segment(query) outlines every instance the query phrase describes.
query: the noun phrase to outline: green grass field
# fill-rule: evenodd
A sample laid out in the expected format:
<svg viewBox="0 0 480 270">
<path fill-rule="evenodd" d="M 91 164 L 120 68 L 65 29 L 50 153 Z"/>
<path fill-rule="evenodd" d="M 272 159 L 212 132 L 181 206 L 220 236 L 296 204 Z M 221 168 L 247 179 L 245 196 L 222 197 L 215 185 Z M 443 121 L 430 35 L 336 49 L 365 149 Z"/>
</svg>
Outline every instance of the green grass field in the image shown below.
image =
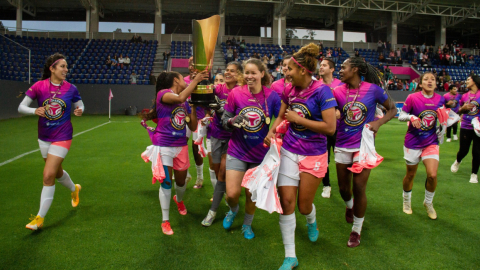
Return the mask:
<svg viewBox="0 0 480 270">
<path fill-rule="evenodd" d="M 136 117 L 115 116 L 110 123 L 75 137 L 64 165 L 74 182 L 82 185 L 80 205 L 73 210 L 70 203 L 70 191 L 57 184 L 55 198 L 41 230 L 34 232 L 25 229 L 29 216 L 38 212 L 42 181 L 43 161 L 39 152 L 32 153 L 0 167 L 0 269 L 278 269 L 285 257 L 277 216 L 258 209 L 252 226 L 256 236 L 253 240 L 245 240 L 241 233 L 244 199 L 241 198 L 240 212 L 230 231 L 223 230 L 222 222 L 227 206 L 222 202 L 215 222 L 210 228 L 203 228 L 200 223 L 209 209 L 212 189 L 206 164 L 204 189 L 192 189 L 195 179 L 189 183 L 185 198 L 188 214 L 181 217 L 172 201 L 170 215 L 174 236 L 163 235 L 160 226 L 162 220 L 158 197 L 158 184 L 152 185 L 150 164 L 145 164 L 139 155 L 151 142 Z M 452 175 L 450 168 L 458 149 L 458 141 L 441 145 L 441 158 L 434 204 L 439 218 L 434 221 L 429 219 L 422 204 L 424 197 L 425 170 L 421 164 L 414 185 L 412 199 L 413 215 L 407 215 L 402 212 L 402 180 L 404 175 L 403 146 L 406 124 L 395 119 L 380 129 L 377 139 L 377 150 L 386 160 L 371 173 L 367 191 L 368 207 L 362 233 L 362 241 L 359 247 L 352 249 L 346 247 L 351 227 L 344 219 L 344 203 L 339 195 L 334 165 L 330 163 L 332 183 L 332 198 L 321 198 L 321 186 L 315 200 L 320 236 L 316 244 L 308 241 L 305 217 L 297 213 L 296 250 L 300 265 L 297 269 L 478 269 L 480 261 L 479 196 L 480 188 L 478 184 L 470 184 L 471 154 L 467 156 L 458 173 Z M 0 163 L 38 148 L 36 117 L 0 121 Z M 107 116 L 73 117 L 74 134 L 107 122 Z M 195 166 L 189 171 L 195 176 Z"/>
</svg>

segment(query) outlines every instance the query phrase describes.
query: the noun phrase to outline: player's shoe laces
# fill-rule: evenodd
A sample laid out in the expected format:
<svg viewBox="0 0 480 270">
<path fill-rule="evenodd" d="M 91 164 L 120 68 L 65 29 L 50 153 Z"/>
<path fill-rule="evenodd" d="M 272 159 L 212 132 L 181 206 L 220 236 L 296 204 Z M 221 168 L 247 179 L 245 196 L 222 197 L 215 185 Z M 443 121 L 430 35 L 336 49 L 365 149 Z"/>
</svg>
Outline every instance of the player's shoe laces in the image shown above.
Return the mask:
<svg viewBox="0 0 480 270">
<path fill-rule="evenodd" d="M 185 206 L 183 201 L 181 202 L 177 202 L 177 196 L 176 194 L 173 198 L 174 201 L 177 205 L 178 210 L 181 215 L 185 215 L 187 214 L 187 210 Z"/>
<path fill-rule="evenodd" d="M 459 140 L 458 139 L 457 135 L 453 135 L 453 140 L 455 141 Z"/>
<path fill-rule="evenodd" d="M 81 189 L 81 185 L 77 184 L 75 184 L 75 192 L 74 190 L 71 194 L 72 201 L 72 205 L 73 207 L 77 207 L 79 203 L 79 193 Z"/>
<path fill-rule="evenodd" d="M 356 232 L 352 231 L 349 238 L 347 245 L 349 247 L 354 248 L 352 247 L 357 247 L 360 243 L 361 235 Z"/>
<path fill-rule="evenodd" d="M 317 227 L 317 223 L 315 219 L 315 222 L 311 224 L 307 223 L 308 233 L 308 237 L 311 242 L 313 242 L 317 241 L 319 234 L 318 228 Z"/>
<path fill-rule="evenodd" d="M 225 217 L 223 221 L 223 227 L 226 229 L 230 229 L 230 228 L 232 225 L 235 217 L 237 213 L 235 213 L 230 210 L 231 211 L 227 212 Z"/>
<path fill-rule="evenodd" d="M 282 265 L 279 269 L 280 270 L 290 270 L 296 268 L 298 265 L 299 264 L 297 258 L 295 257 L 286 257 Z"/>
<path fill-rule="evenodd" d="M 323 198 L 330 198 L 331 192 L 331 186 L 325 186 L 324 188 L 323 186 L 323 191 L 321 195 L 322 195 Z"/>
<path fill-rule="evenodd" d="M 460 163 L 455 160 L 455 161 L 451 166 L 451 172 L 456 173 L 458 171 L 461 161 Z"/>
<path fill-rule="evenodd" d="M 410 198 L 404 197 L 403 197 L 403 212 L 410 215 L 411 213 L 412 215 L 411 200 L 408 199 Z"/>
<path fill-rule="evenodd" d="M 196 182 L 193 188 L 198 189 L 202 188 L 203 186 L 203 182 L 204 180 L 200 178 L 197 178 Z"/>
<path fill-rule="evenodd" d="M 433 203 L 426 203 L 424 200 L 424 205 L 425 207 L 429 218 L 434 220 L 437 219 L 437 215 L 435 209 L 433 207 Z"/>
<path fill-rule="evenodd" d="M 171 228 L 171 226 L 169 222 L 170 221 L 164 221 L 161 225 L 162 229 L 162 232 L 166 235 L 173 235 L 174 232 L 173 231 Z"/>
<path fill-rule="evenodd" d="M 26 225 L 26 228 L 32 230 L 36 230 L 42 227 L 43 227 L 44 220 L 45 219 L 39 216 L 34 216 L 32 214 L 30 218 L 31 222 Z"/>
<path fill-rule="evenodd" d="M 346 222 L 349 223 L 353 223 L 353 207 L 352 209 L 346 208 L 345 219 L 346 217 Z"/>
<path fill-rule="evenodd" d="M 242 233 L 246 239 L 253 239 L 255 236 L 255 234 L 253 233 L 251 225 L 242 225 Z"/>
<path fill-rule="evenodd" d="M 216 212 L 209 210 L 207 215 L 203 220 L 201 223 L 203 226 L 207 227 L 211 226 L 216 216 Z"/>
<path fill-rule="evenodd" d="M 446 142 L 451 142 L 453 140 L 451 138 L 447 138 Z"/>
<path fill-rule="evenodd" d="M 478 178 L 477 174 L 473 174 L 472 172 L 471 177 L 469 182 L 472 183 L 478 183 Z"/>
</svg>

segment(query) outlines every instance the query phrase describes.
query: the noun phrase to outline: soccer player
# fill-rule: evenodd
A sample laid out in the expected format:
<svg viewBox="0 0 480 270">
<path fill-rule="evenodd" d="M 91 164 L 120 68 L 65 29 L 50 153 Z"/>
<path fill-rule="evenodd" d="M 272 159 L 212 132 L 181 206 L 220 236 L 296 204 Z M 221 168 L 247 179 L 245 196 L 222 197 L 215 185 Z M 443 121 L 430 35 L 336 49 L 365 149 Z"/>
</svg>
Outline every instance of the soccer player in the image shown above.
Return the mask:
<svg viewBox="0 0 480 270">
<path fill-rule="evenodd" d="M 62 164 L 71 146 L 73 129 L 71 121 L 71 112 L 73 107 L 75 116 L 82 116 L 84 109 L 84 105 L 76 87 L 65 80 L 68 72 L 68 66 L 65 57 L 61 54 L 57 53 L 48 57 L 43 71 L 42 80 L 36 83 L 26 92 L 26 96 L 19 106 L 18 111 L 23 114 L 39 116 L 38 127 L 38 138 L 41 154 L 45 162 L 43 174 L 43 188 L 41 193 L 40 208 L 38 214 L 34 217 L 32 214 L 31 222 L 26 225 L 26 229 L 36 230 L 42 227 L 44 223 L 44 219 L 53 201 L 55 190 L 55 178 L 61 184 L 71 191 L 72 206 L 77 207 L 79 203 L 79 193 L 82 187 L 78 184 L 74 184 L 68 173 L 62 168 Z M 30 108 L 31 102 L 36 99 L 38 103 L 39 108 Z"/>
<path fill-rule="evenodd" d="M 161 184 L 159 191 L 159 198 L 162 211 L 162 216 L 163 222 L 161 226 L 164 234 L 169 235 L 173 234 L 169 220 L 169 213 L 172 183 L 171 176 L 173 171 L 175 174 L 175 184 L 176 194 L 173 198 L 181 215 L 187 215 L 187 210 L 183 202 L 183 198 L 186 188 L 186 179 L 187 171 L 190 165 L 188 157 L 188 152 L 186 130 L 187 124 L 193 131 L 197 125 L 197 116 L 195 106 L 190 107 L 186 101 L 198 83 L 208 77 L 208 73 L 204 72 L 197 74 L 192 80 L 188 88 L 182 75 L 176 72 L 161 72 L 157 79 L 156 90 L 156 102 L 153 110 L 146 114 L 142 115 L 143 120 L 151 120 L 157 118 L 158 123 L 151 138 L 154 147 L 158 150 L 166 177 Z"/>
<path fill-rule="evenodd" d="M 216 179 L 218 180 L 214 186 L 214 195 L 212 200 L 212 204 L 207 215 L 202 222 L 202 225 L 207 227 L 211 225 L 215 219 L 217 210 L 226 191 L 225 175 L 226 173 L 226 161 L 228 145 L 232 133 L 223 128 L 221 120 L 224 110 L 225 103 L 232 90 L 237 86 L 239 77 L 243 72 L 243 66 L 238 62 L 230 62 L 226 67 L 224 75 L 226 84 L 217 84 L 214 91 L 219 101 L 218 107 L 214 107 L 215 110 L 214 119 L 209 128 L 212 161 L 214 172 L 212 176 L 217 176 Z"/>
<path fill-rule="evenodd" d="M 346 205 L 346 221 L 353 224 L 352 231 L 348 243 L 348 247 L 357 247 L 360 243 L 360 236 L 367 204 L 366 189 L 371 169 L 363 169 L 361 173 L 353 173 L 348 169 L 354 162 L 358 162 L 359 158 L 359 150 L 362 137 L 362 133 L 365 123 L 369 125 L 371 130 L 376 133 L 380 127 L 394 117 L 397 111 L 394 103 L 388 95 L 386 91 L 379 87 L 380 79 L 376 69 L 359 57 L 351 57 L 342 64 L 340 72 L 340 80 L 346 84 L 338 86 L 334 89 L 334 93 L 340 112 L 340 117 L 337 123 L 337 135 L 335 149 L 335 158 L 338 181 L 341 196 Z M 386 116 L 373 122 L 375 116 L 376 106 L 377 103 L 382 104 L 387 110 Z M 355 199 L 355 205 L 352 196 L 352 192 Z"/>
<path fill-rule="evenodd" d="M 401 121 L 410 121 L 410 123 L 405 137 L 404 150 L 404 158 L 406 161 L 407 172 L 403 180 L 403 211 L 407 214 L 412 214 L 411 204 L 411 200 L 413 181 L 417 171 L 419 162 L 422 161 L 425 165 L 427 177 L 425 185 L 425 199 L 423 204 L 427 211 L 428 217 L 432 219 L 436 219 L 437 215 L 432 203 L 437 183 L 437 173 L 439 161 L 439 144 L 436 129 L 437 115 L 436 110 L 444 105 L 445 101 L 444 97 L 434 92 L 436 85 L 436 79 L 433 73 L 427 72 L 420 77 L 420 81 L 418 87 L 422 90 L 408 96 L 402 109 L 399 119 Z"/>
<path fill-rule="evenodd" d="M 319 73 L 321 77 L 320 81 L 331 89 L 332 92 L 335 87 L 344 84 L 338 79 L 333 77 L 333 73 L 335 70 L 335 63 L 329 58 L 325 58 L 320 64 Z M 322 197 L 326 198 L 330 198 L 331 192 L 331 188 L 329 174 L 329 169 L 327 165 L 327 171 L 324 178 L 322 179 L 323 187 Z M 331 136 L 327 135 L 327 145 L 328 161 L 328 165 L 330 162 L 330 149 L 335 149 L 336 132 Z M 340 113 L 338 110 L 336 112 Z"/>
<path fill-rule="evenodd" d="M 263 146 L 263 141 L 268 132 L 272 117 L 277 117 L 280 107 L 280 98 L 277 93 L 265 86 L 270 84 L 270 78 L 266 66 L 258 59 L 250 59 L 245 61 L 243 66 L 244 74 L 244 79 L 243 86 L 233 89 L 230 93 L 224 108 L 224 112 L 222 118 L 222 124 L 224 129 L 232 131 L 232 135 L 228 145 L 226 161 L 226 184 L 227 200 L 230 210 L 226 215 L 223 222 L 224 229 L 228 229 L 232 226 L 234 219 L 238 212 L 239 207 L 238 203 L 241 191 L 241 183 L 245 173 L 249 169 L 258 166 L 262 161 L 268 149 Z M 242 231 L 246 239 L 252 239 L 254 236 L 251 226 L 256 208 L 254 203 L 251 199 L 251 193 L 245 188 L 246 197 L 245 216 Z"/>
<path fill-rule="evenodd" d="M 472 153 L 472 172 L 470 180 L 470 183 L 478 183 L 478 172 L 480 164 L 480 137 L 476 136 L 471 123 L 472 119 L 476 117 L 480 117 L 480 94 L 479 90 L 480 86 L 480 77 L 475 75 L 468 77 L 466 84 L 469 91 L 463 95 L 460 101 L 460 106 L 459 113 L 463 113 L 460 131 L 460 148 L 457 154 L 457 158 L 451 167 L 451 171 L 455 173 L 458 171 L 460 164 L 468 153 L 473 140 Z"/>
<path fill-rule="evenodd" d="M 282 62 L 282 69 L 284 76 L 285 77 L 272 83 L 271 88 L 273 90 L 280 96 L 281 96 L 284 90 L 290 87 L 291 87 L 291 79 L 287 74 L 289 61 L 292 56 L 290 55 L 286 55 Z"/>
<path fill-rule="evenodd" d="M 330 88 L 321 82 L 312 80 L 311 76 L 317 65 L 316 58 L 319 52 L 319 47 L 311 42 L 299 50 L 289 61 L 287 73 L 291 79 L 292 87 L 285 90 L 282 95 L 282 102 L 279 115 L 265 139 L 265 144 L 270 145 L 270 141 L 273 137 L 277 126 L 285 119 L 290 123 L 283 140 L 278 180 L 278 190 L 283 213 L 279 218 L 279 222 L 285 250 L 285 259 L 280 269 L 291 269 L 299 265 L 295 252 L 295 230 L 296 226 L 295 209 L 297 198 L 299 211 L 306 217 L 309 241 L 316 242 L 319 234 L 316 219 L 316 209 L 313 203 L 317 189 L 327 170 L 328 164 L 326 135 L 334 135 L 336 123 L 335 111 L 336 101 Z"/>
<path fill-rule="evenodd" d="M 460 107 L 460 100 L 462 96 L 458 92 L 457 94 L 458 88 L 453 84 L 449 86 L 449 93 L 444 94 L 444 97 L 446 104 L 445 104 L 447 108 L 451 108 L 457 115 Z M 451 138 L 452 130 L 453 128 L 453 140 L 458 140 L 457 133 L 458 125 L 458 121 L 451 126 L 447 127 L 446 135 L 447 137 L 447 142 L 451 142 Z"/>
</svg>

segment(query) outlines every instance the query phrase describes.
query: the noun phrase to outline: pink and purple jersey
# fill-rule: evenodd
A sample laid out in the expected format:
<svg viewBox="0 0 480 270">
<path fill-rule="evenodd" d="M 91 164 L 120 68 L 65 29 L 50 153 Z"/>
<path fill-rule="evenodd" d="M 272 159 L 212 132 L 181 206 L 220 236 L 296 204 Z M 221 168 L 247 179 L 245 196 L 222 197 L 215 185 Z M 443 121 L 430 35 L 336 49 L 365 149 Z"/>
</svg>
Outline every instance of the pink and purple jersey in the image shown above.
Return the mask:
<svg viewBox="0 0 480 270">
<path fill-rule="evenodd" d="M 413 149 L 422 149 L 431 145 L 438 145 L 438 138 L 436 132 L 437 118 L 437 114 L 436 110 L 444 105 L 445 101 L 444 97 L 436 93 L 430 98 L 425 97 L 422 92 L 417 92 L 409 95 L 407 98 L 402 109 L 406 113 L 413 115 L 419 118 L 421 122 L 421 127 L 419 130 L 410 124 L 407 131 L 404 144 L 406 148 Z"/>
<path fill-rule="evenodd" d="M 328 86 L 333 92 L 333 89 L 337 87 L 338 86 L 345 84 L 340 80 L 336 78 L 333 78 L 332 82 L 329 84 L 327 84 L 323 83 L 323 79 L 320 79 L 320 82 L 325 85 Z"/>
<path fill-rule="evenodd" d="M 460 106 L 462 106 L 467 103 L 474 105 L 474 106 L 468 113 L 464 113 L 462 116 L 461 127 L 462 129 L 466 129 L 473 130 L 473 127 L 471 123 L 472 119 L 476 117 L 480 116 L 480 91 L 476 90 L 478 91 L 474 94 L 469 93 L 471 92 L 464 93 L 460 101 Z"/>
<path fill-rule="evenodd" d="M 40 140 L 52 142 L 68 140 L 72 140 L 73 128 L 71 122 L 71 118 L 72 104 L 82 99 L 81 98 L 77 89 L 74 85 L 66 81 L 65 81 L 59 86 L 52 85 L 49 79 L 45 79 L 34 84 L 25 94 L 33 100 L 37 99 L 39 107 L 47 106 L 45 113 L 45 117 L 40 117 L 38 123 L 38 137 Z"/>
<path fill-rule="evenodd" d="M 291 83 L 286 83 L 284 78 L 281 79 L 276 81 L 272 83 L 271 88 L 274 91 L 281 97 L 285 89 L 290 88 L 291 88 Z"/>
<path fill-rule="evenodd" d="M 317 121 L 323 121 L 322 116 L 322 111 L 337 106 L 335 99 L 332 92 L 329 87 L 318 81 L 314 81 L 304 93 L 296 87 L 290 88 L 285 91 L 282 96 L 282 101 L 289 106 L 289 109 L 295 111 L 301 116 L 307 119 Z M 327 149 L 326 142 L 327 144 L 326 135 L 314 132 L 301 125 L 298 125 L 291 123 L 283 139 L 283 147 L 290 152 L 301 155 L 310 156 L 316 156 L 324 154 Z"/>
<path fill-rule="evenodd" d="M 348 90 L 348 85 L 344 84 L 336 87 L 333 91 L 334 96 L 337 102 L 341 115 L 340 119 L 337 122 L 337 128 L 336 147 L 345 148 L 360 148 L 362 133 L 364 125 L 374 120 L 377 103 L 382 104 L 388 99 L 388 95 L 385 90 L 374 84 L 366 82 L 361 82 L 359 89 L 352 89 Z"/>
<path fill-rule="evenodd" d="M 268 117 L 272 120 L 273 116 L 278 117 L 278 115 L 281 104 L 280 98 L 276 92 L 266 87 L 259 93 L 252 96 L 247 86 L 233 88 L 229 95 L 225 107 L 225 111 L 237 115 L 245 115 L 249 120 L 246 126 L 242 128 L 234 128 L 228 147 L 228 154 L 236 158 L 245 162 L 256 163 L 261 163 L 265 155 L 269 149 L 263 146 L 263 141 L 269 130 L 269 125 L 265 123 L 267 108 L 265 108 L 265 102 L 268 107 Z"/>
<path fill-rule="evenodd" d="M 171 104 L 163 103 L 162 100 L 163 96 L 167 93 L 173 93 L 173 91 L 169 89 L 159 90 L 157 95 L 156 104 L 157 119 L 158 121 L 157 126 L 154 133 L 151 137 L 153 145 L 168 147 L 178 147 L 187 145 L 186 128 L 186 117 L 191 114 L 191 110 L 187 102 L 180 104 Z"/>
<path fill-rule="evenodd" d="M 448 93 L 443 96 L 445 100 L 445 106 L 449 101 L 453 101 L 453 105 L 450 106 L 451 109 L 456 113 L 458 113 L 460 105 L 460 100 L 462 97 L 463 96 L 457 93 L 456 95 L 452 95 L 449 93 Z"/>
<path fill-rule="evenodd" d="M 222 126 L 221 115 L 217 114 L 215 114 L 212 122 L 209 127 L 208 134 L 206 134 L 212 137 L 217 138 L 215 139 L 225 140 L 230 138 L 232 134 L 231 132 L 225 130 Z M 234 90 L 228 89 L 226 84 L 220 84 L 216 86 L 215 87 L 214 92 L 215 94 L 218 98 L 222 106 L 225 106 L 225 104 L 228 98 L 229 94 L 229 93 Z"/>
</svg>

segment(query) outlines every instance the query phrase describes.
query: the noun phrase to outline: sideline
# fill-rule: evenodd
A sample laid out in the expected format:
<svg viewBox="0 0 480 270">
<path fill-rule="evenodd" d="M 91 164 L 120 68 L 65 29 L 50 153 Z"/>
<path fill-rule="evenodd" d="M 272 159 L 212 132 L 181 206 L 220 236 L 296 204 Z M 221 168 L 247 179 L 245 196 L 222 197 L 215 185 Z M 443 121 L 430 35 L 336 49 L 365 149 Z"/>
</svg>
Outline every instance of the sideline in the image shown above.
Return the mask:
<svg viewBox="0 0 480 270">
<path fill-rule="evenodd" d="M 0 167 L 7 164 L 12 162 L 25 156 L 36 152 L 41 150 L 39 149 L 35 149 L 37 150 L 34 150 L 24 153 L 13 158 L 8 160 L 1 163 L 0 162 Z M 73 137 L 80 135 L 95 129 L 105 125 L 108 124 L 109 124 L 109 122 L 105 122 L 107 123 L 104 123 L 89 129 L 75 134 L 74 133 Z"/>
</svg>

